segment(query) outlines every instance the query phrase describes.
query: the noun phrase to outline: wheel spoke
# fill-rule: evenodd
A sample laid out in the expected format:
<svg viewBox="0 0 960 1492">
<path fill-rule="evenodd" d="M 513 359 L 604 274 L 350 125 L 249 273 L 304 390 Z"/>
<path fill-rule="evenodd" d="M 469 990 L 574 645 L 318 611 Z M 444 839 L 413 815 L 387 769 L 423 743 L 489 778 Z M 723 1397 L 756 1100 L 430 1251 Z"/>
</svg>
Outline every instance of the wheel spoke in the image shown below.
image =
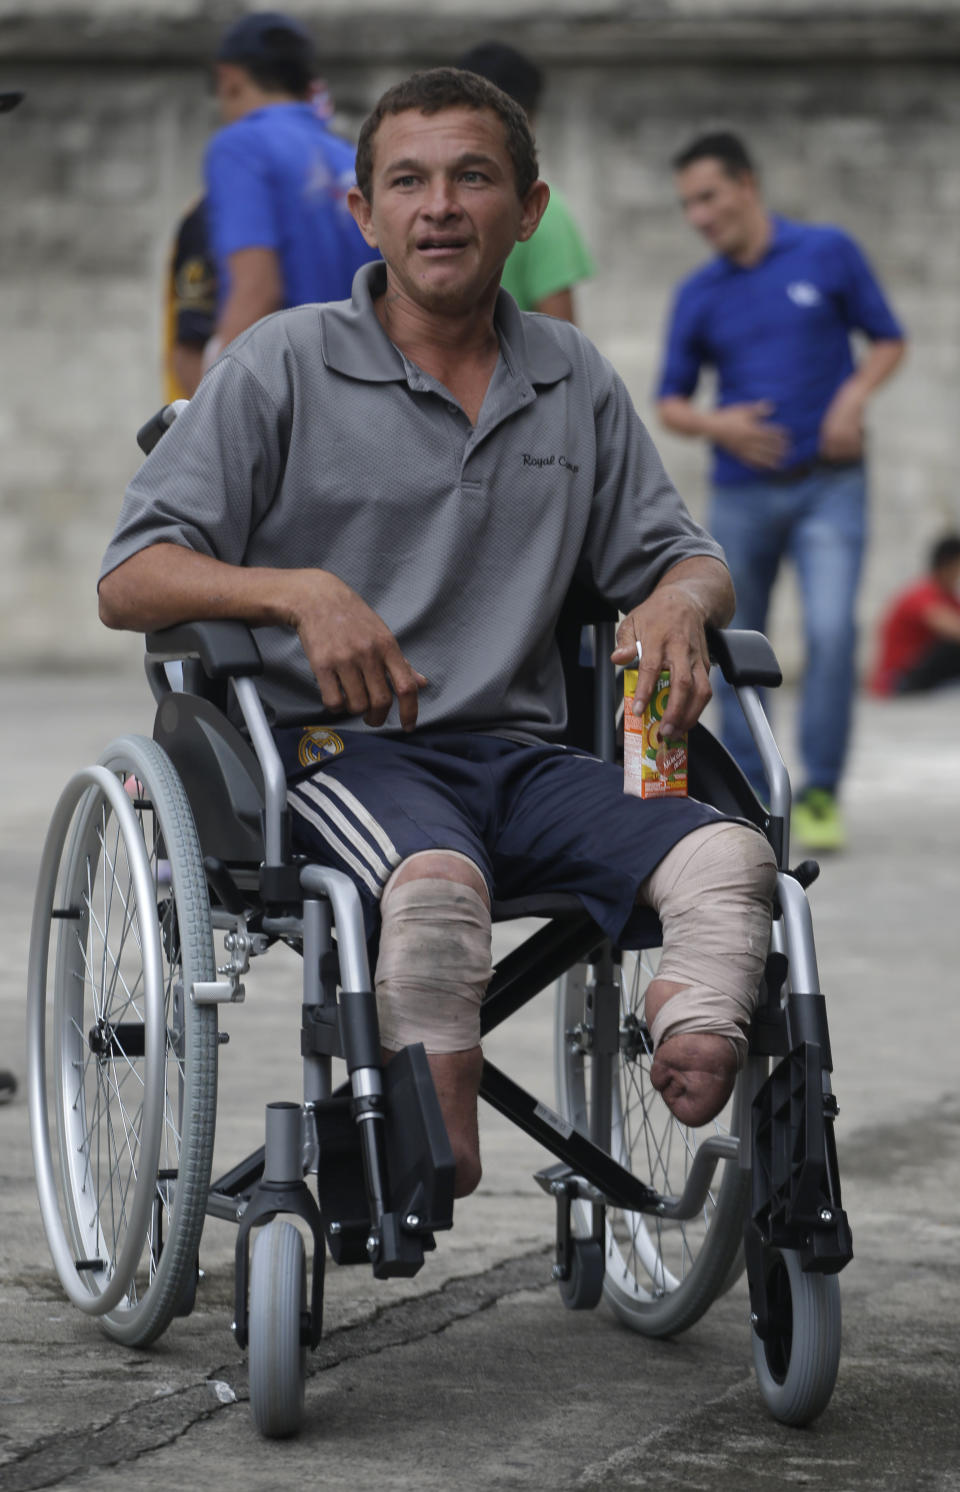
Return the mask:
<svg viewBox="0 0 960 1492">
<path fill-rule="evenodd" d="M 134 1158 L 125 1132 L 126 1145 L 118 1142 L 116 1129 L 117 1119 L 113 1107 L 108 1098 L 107 1105 L 108 1156 L 109 1165 L 104 1192 L 109 1188 L 112 1201 L 120 1204 L 120 1224 L 126 1221 L 126 1200 L 130 1185 L 136 1178 Z M 126 1187 L 122 1185 L 119 1175 L 124 1148 L 130 1156 L 131 1168 Z M 113 1086 L 105 1074 L 104 1079 L 104 1088 L 108 1093 Z M 118 1224 L 114 1219 L 113 1238 L 117 1238 Z M 119 1117 L 122 1122 L 123 1116 L 122 1108 Z"/>
<path fill-rule="evenodd" d="M 737 1252 L 746 1197 L 744 1174 L 723 1160 L 694 1217 L 684 1220 L 607 1208 L 605 1251 L 607 1297 L 626 1323 L 655 1335 L 683 1328 L 702 1313 L 714 1292 L 725 1286 Z M 644 1015 L 646 986 L 656 972 L 656 959 L 625 952 L 620 955 L 620 1052 L 614 1063 L 610 1152 L 616 1161 L 663 1196 L 682 1196 L 704 1134 L 727 1134 L 726 1119 L 701 1132 L 679 1122 L 651 1083 L 652 1050 Z M 566 1116 L 589 1134 L 592 1083 L 590 974 L 585 969 L 561 978 L 557 1023 L 558 1089 Z M 718 1232 L 715 1220 L 719 1210 L 726 1220 Z M 585 1209 L 579 1204 L 581 1228 L 586 1219 Z"/>
<path fill-rule="evenodd" d="M 138 945 L 138 951 L 142 952 L 137 919 L 136 903 L 132 894 L 132 878 L 128 871 L 126 895 L 120 891 L 115 865 L 110 862 L 105 844 L 103 848 L 105 864 L 110 864 L 110 908 L 112 904 L 114 888 L 117 888 L 117 897 L 123 909 L 123 919 L 120 926 L 119 942 L 115 952 L 111 946 L 107 934 L 110 912 L 109 908 L 105 908 L 103 928 L 98 927 L 104 944 L 103 968 L 104 1014 L 106 1009 L 107 967 L 108 958 L 110 965 L 110 1007 L 115 1005 L 115 992 L 118 982 L 124 991 L 126 999 L 121 1008 L 121 1012 L 135 1007 L 135 995 L 128 987 L 124 976 L 121 971 L 121 962 L 131 930 Z M 139 956 L 136 961 L 137 977 L 134 989 L 142 978 L 142 961 Z M 96 921 L 92 906 L 90 910 L 91 919 Z"/>
<path fill-rule="evenodd" d="M 215 978 L 216 963 L 202 859 L 184 790 L 163 751 L 146 737 L 126 737 L 106 749 L 100 766 L 78 771 L 59 801 L 48 838 L 38 906 L 46 918 L 30 949 L 30 1042 L 44 1042 L 52 1078 L 40 1141 L 46 1147 L 47 1176 L 39 1197 L 49 1235 L 67 1244 L 54 1249 L 55 1264 L 74 1302 L 100 1317 L 109 1335 L 131 1345 L 145 1345 L 159 1335 L 186 1298 L 206 1211 L 216 1089 L 216 1013 L 182 998 L 195 981 Z M 171 862 L 170 885 L 159 886 L 158 861 Z M 137 797 L 118 798 L 132 778 Z M 157 1029 L 159 1050 L 147 1033 Z M 119 785 L 104 779 L 104 765 Z"/>
</svg>

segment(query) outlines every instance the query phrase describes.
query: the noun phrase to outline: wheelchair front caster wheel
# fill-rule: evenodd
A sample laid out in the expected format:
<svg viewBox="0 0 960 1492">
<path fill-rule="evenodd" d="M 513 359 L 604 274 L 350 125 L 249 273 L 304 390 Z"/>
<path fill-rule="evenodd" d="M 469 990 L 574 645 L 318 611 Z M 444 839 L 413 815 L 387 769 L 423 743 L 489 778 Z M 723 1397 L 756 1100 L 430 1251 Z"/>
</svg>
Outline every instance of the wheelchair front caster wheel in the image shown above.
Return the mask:
<svg viewBox="0 0 960 1492">
<path fill-rule="evenodd" d="M 307 1308 L 305 1252 L 302 1236 L 291 1223 L 273 1220 L 258 1232 L 252 1252 L 249 1288 L 248 1354 L 250 1398 L 255 1423 L 260 1433 L 273 1439 L 297 1434 L 303 1422 L 307 1348 L 301 1339 L 301 1324 Z"/>
<path fill-rule="evenodd" d="M 575 1239 L 573 1244 L 569 1279 L 558 1281 L 560 1296 L 566 1308 L 572 1310 L 582 1310 L 595 1309 L 602 1297 L 605 1269 L 602 1245 L 591 1239 Z"/>
<path fill-rule="evenodd" d="M 824 1411 L 832 1395 L 839 1364 L 841 1341 L 841 1308 L 838 1275 L 803 1272 L 796 1252 L 771 1248 L 765 1250 L 765 1285 L 769 1318 L 768 1332 L 764 1340 L 753 1332 L 753 1355 L 761 1397 L 776 1420 L 789 1426 L 806 1426 Z"/>
</svg>

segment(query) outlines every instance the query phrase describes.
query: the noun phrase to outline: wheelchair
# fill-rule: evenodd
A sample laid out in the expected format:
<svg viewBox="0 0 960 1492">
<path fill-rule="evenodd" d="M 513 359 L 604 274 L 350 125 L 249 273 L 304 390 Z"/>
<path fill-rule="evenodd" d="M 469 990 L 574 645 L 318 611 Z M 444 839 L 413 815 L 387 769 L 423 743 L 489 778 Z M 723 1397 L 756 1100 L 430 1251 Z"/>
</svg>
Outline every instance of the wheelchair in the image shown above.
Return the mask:
<svg viewBox="0 0 960 1492">
<path fill-rule="evenodd" d="M 248 1357 L 252 1416 L 264 1436 L 295 1435 L 303 1421 L 307 1352 L 321 1340 L 325 1261 L 370 1267 L 377 1280 L 415 1275 L 453 1217 L 453 1159 L 422 1045 L 408 1047 L 383 1066 L 362 912 L 352 881 L 291 851 L 285 776 L 254 681 L 262 666 L 254 635 L 241 623 L 213 622 L 172 628 L 146 637 L 146 671 L 157 702 L 154 737 L 122 736 L 70 779 L 55 808 L 42 856 L 32 925 L 28 980 L 29 1103 L 37 1187 L 48 1246 L 67 1297 L 117 1342 L 144 1348 L 196 1304 L 203 1223 L 208 1215 L 237 1222 L 233 1334 Z M 542 925 L 499 962 L 480 1011 L 484 1034 L 555 985 L 555 1097 L 548 1105 L 486 1060 L 480 1095 L 554 1157 L 535 1179 L 557 1204 L 553 1276 L 565 1307 L 589 1310 L 605 1300 L 622 1323 L 649 1338 L 684 1332 L 747 1270 L 753 1360 L 762 1401 L 782 1424 L 807 1425 L 829 1404 L 839 1366 L 841 1322 L 838 1274 L 853 1254 L 837 1169 L 829 1034 L 805 889 L 818 872 L 812 860 L 789 870 L 790 783 L 757 692 L 781 681 L 770 643 L 758 633 L 715 632 L 710 652 L 736 690 L 765 761 L 771 807 L 759 803 L 734 762 L 702 724 L 690 733 L 690 792 L 760 827 L 775 849 L 779 870 L 770 948 L 745 1062 L 729 1105 L 714 1123 L 693 1131 L 674 1118 L 650 1082 L 651 1047 L 643 996 L 656 967 L 660 925 L 649 911 L 631 947 L 613 948 L 574 896 L 535 896 L 493 904 L 494 919 L 539 918 Z M 213 1180 L 220 1005 L 244 1000 L 243 974 L 280 942 L 302 957 L 303 1101 L 267 1104 L 264 1146 Z M 612 760 L 617 752 L 615 670 L 604 661 L 589 671 L 576 660 L 583 608 L 564 614 L 572 720 L 592 720 L 595 752 Z M 596 659 L 610 658 L 615 618 L 593 617 Z M 163 666 L 181 659 L 184 688 L 171 689 Z M 346 1079 L 335 1086 L 333 1061 L 345 1063 Z"/>
</svg>

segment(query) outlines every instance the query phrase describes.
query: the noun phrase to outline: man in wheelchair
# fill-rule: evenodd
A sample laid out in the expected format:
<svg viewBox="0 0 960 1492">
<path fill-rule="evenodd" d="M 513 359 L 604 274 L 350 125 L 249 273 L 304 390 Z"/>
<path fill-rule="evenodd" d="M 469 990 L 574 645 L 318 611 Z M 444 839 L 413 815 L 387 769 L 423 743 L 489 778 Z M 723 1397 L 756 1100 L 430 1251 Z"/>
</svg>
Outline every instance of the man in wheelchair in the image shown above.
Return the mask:
<svg viewBox="0 0 960 1492">
<path fill-rule="evenodd" d="M 384 258 L 358 272 L 351 302 L 293 309 L 264 319 L 232 343 L 131 483 L 100 575 L 100 614 L 106 626 L 147 631 L 194 619 L 237 618 L 257 628 L 266 671 L 259 685 L 286 769 L 298 850 L 353 877 L 377 951 L 376 992 L 384 1054 L 424 1042 L 456 1160 L 458 1195 L 479 1182 L 480 1005 L 490 974 L 491 899 L 534 891 L 575 893 L 608 937 L 624 943 L 636 905 L 652 905 L 663 923 L 663 959 L 645 1001 L 656 1052 L 651 1078 L 678 1119 L 697 1126 L 721 1110 L 733 1086 L 766 957 L 776 864 L 761 833 L 692 799 L 642 800 L 624 794 L 620 768 L 559 742 L 567 712 L 554 627 L 574 580 L 623 612 L 613 661 L 626 664 L 640 651 L 636 709 L 642 709 L 662 668 L 672 677 L 667 728 L 689 729 L 710 699 L 705 629 L 733 616 L 733 591 L 720 549 L 685 511 L 617 374 L 574 326 L 520 311 L 498 285 L 508 252 L 534 232 L 549 198 L 523 111 L 485 79 L 437 68 L 389 89 L 362 128 L 350 207 L 366 239 Z"/>
</svg>

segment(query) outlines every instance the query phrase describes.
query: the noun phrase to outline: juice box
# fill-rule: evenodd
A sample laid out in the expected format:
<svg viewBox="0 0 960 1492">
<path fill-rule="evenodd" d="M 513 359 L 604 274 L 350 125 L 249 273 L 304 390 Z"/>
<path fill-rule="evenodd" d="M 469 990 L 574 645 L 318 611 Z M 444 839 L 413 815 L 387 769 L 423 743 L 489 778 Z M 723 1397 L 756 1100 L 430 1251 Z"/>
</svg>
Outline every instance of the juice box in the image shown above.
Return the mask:
<svg viewBox="0 0 960 1492">
<path fill-rule="evenodd" d="M 637 670 L 624 670 L 624 791 L 643 798 L 666 796 L 687 796 L 688 766 L 686 733 L 682 732 L 666 737 L 661 735 L 661 726 L 669 694 L 669 673 L 665 671 L 659 675 L 652 697 L 640 716 L 634 715 L 632 705 L 638 677 Z"/>
</svg>

